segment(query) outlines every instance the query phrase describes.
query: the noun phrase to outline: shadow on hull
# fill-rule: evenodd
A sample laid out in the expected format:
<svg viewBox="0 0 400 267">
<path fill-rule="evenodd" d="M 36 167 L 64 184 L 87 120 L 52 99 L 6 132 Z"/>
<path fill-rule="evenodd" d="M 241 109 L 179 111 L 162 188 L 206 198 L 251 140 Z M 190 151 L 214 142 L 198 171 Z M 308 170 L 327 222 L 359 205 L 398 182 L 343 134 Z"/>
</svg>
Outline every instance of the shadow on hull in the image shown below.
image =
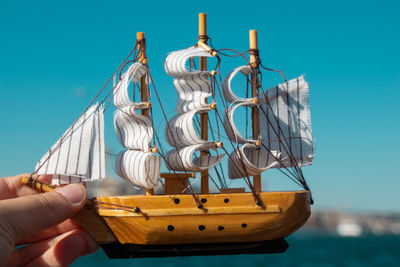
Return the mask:
<svg viewBox="0 0 400 267">
<path fill-rule="evenodd" d="M 196 256 L 223 255 L 254 254 L 263 254 L 282 253 L 286 251 L 289 245 L 284 238 L 272 240 L 257 242 L 219 243 L 186 244 L 162 245 L 147 245 L 127 244 L 123 244 L 116 242 L 101 245 L 108 257 L 112 259 L 123 258 L 139 258 L 162 257 Z"/>
</svg>

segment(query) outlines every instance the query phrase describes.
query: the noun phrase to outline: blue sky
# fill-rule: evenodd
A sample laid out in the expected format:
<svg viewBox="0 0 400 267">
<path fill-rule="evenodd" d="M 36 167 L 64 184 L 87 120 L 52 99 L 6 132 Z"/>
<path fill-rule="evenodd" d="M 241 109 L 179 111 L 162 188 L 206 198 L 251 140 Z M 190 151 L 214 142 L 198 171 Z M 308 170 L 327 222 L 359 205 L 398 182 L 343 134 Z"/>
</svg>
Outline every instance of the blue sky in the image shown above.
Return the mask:
<svg viewBox="0 0 400 267">
<path fill-rule="evenodd" d="M 162 64 L 167 52 L 187 47 L 195 43 L 197 35 L 197 14 L 205 11 L 208 15 L 209 34 L 216 48 L 229 47 L 243 51 L 248 49 L 248 29 L 258 29 L 261 58 L 265 65 L 283 70 L 289 79 L 304 73 L 310 85 L 313 131 L 316 141 L 316 156 L 313 166 L 303 168 L 314 195 L 316 208 L 346 209 L 353 211 L 400 211 L 400 176 L 398 170 L 400 95 L 400 20 L 398 16 L 399 4 L 395 1 L 254 1 L 250 5 L 241 1 L 220 1 L 206 2 L 184 1 L 9 1 L 1 1 L 0 8 L 0 177 L 32 171 L 36 162 L 84 108 L 134 45 L 137 30 L 146 32 L 150 65 L 158 89 L 164 100 L 175 97 L 172 81 L 163 71 Z M 281 183 L 271 173 L 264 182 L 264 188 L 273 188 Z M 108 121 L 109 133 L 111 148 L 117 143 L 112 133 L 112 121 Z M 169 112 L 174 109 L 173 103 L 164 101 Z M 227 59 L 225 73 L 234 65 Z"/>
</svg>

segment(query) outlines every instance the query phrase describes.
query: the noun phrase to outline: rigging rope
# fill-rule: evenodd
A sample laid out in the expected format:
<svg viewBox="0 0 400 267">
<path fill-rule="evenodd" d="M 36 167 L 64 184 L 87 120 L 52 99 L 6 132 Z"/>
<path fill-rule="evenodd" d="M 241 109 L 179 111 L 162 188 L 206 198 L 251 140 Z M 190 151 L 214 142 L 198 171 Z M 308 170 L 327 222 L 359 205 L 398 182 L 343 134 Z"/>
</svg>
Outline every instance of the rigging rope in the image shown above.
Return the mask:
<svg viewBox="0 0 400 267">
<path fill-rule="evenodd" d="M 74 127 L 76 124 L 81 118 L 88 110 L 99 97 L 106 87 L 113 79 L 114 75 L 118 72 L 125 63 L 136 49 L 139 43 L 138 41 L 137 41 L 134 47 L 112 75 L 109 78 L 96 95 L 90 103 L 75 121 L 72 125 L 67 131 L 61 138 L 60 141 L 53 150 L 49 149 L 49 153 L 47 158 L 37 167 L 35 171 L 31 173 L 30 178 L 32 178 L 48 161 L 54 152 L 57 151 L 64 141 L 64 139 L 74 132 Z M 100 103 L 96 110 L 92 112 L 94 112 L 98 110 L 98 109 L 105 100 L 113 89 L 113 87 L 110 92 L 107 95 Z M 81 123 L 85 123 L 84 122 L 89 119 L 87 118 Z"/>
<path fill-rule="evenodd" d="M 168 131 L 172 131 L 170 126 L 164 109 L 162 105 L 161 100 L 160 98 L 152 77 L 150 71 L 149 72 L 149 76 L 152 82 L 153 83 L 151 83 L 155 93 L 161 109 L 164 119 L 166 122 Z M 199 199 L 195 194 L 193 189 L 190 183 L 189 184 L 189 190 L 195 201 L 198 207 L 198 208 L 202 209 L 203 207 Z M 186 168 L 184 167 L 183 160 L 179 152 L 179 149 L 177 148 L 179 158 L 183 167 L 185 175 L 186 174 L 187 174 Z M 167 165 L 169 163 L 165 160 L 165 156 L 160 154 Z M 176 142 L 173 136 L 171 134 L 174 144 L 176 144 Z M 177 176 L 178 176 L 176 172 L 176 171 L 173 170 L 173 173 Z M 180 181 L 183 183 L 184 183 L 181 179 L 177 179 Z"/>
<path fill-rule="evenodd" d="M 272 108 L 268 100 L 267 93 L 262 87 L 262 74 L 258 68 L 253 68 L 257 73 L 257 78 L 259 82 L 259 88 L 264 96 L 267 104 L 267 111 L 262 105 L 258 104 L 259 108 L 267 120 L 268 124 L 268 132 L 270 127 L 278 137 L 279 144 L 284 149 L 288 156 L 292 167 L 288 167 L 280 161 L 282 168 L 277 169 L 290 179 L 307 190 L 309 189 L 301 169 L 293 153 L 290 132 L 287 139 Z M 137 41 L 132 50 L 102 87 L 95 97 L 72 125 L 70 129 L 64 134 L 54 149 L 49 151 L 48 157 L 42 162 L 30 176 L 30 180 L 40 170 L 53 154 L 60 147 L 67 137 L 75 131 L 74 126 L 100 96 L 106 87 L 119 71 L 119 79 L 121 79 L 123 71 L 129 64 L 138 61 L 139 57 L 144 51 L 144 46 L 140 44 L 145 40 Z M 207 36 L 203 36 L 203 38 L 210 40 L 211 48 L 219 54 L 228 57 L 242 57 L 249 64 L 246 54 L 256 54 L 258 59 L 258 65 L 265 70 L 280 73 L 287 84 L 286 77 L 282 71 L 265 67 L 262 63 L 258 56 L 258 50 L 250 49 L 242 53 L 236 50 L 226 48 L 215 50 L 212 44 L 212 39 Z M 210 78 L 213 102 L 216 102 L 216 88 L 224 108 L 224 113 L 227 114 L 228 104 L 221 91 L 222 79 L 220 67 L 221 62 L 221 58 L 217 56 L 217 64 L 214 69 L 217 71 L 217 76 Z M 259 196 L 255 191 L 248 174 L 241 153 L 238 153 L 241 166 L 246 174 L 243 178 L 245 182 L 250 189 L 258 205 L 262 203 Z M 161 108 L 162 113 L 167 125 L 167 130 L 172 132 L 167 117 L 149 69 L 148 68 L 147 74 L 150 79 L 150 84 L 154 91 Z M 98 111 L 99 107 L 109 100 L 104 107 L 105 112 L 109 106 L 116 92 L 114 91 L 115 85 L 112 88 L 100 102 L 99 106 L 93 112 Z M 156 130 L 154 133 L 153 145 L 158 144 L 160 155 L 167 164 L 163 147 Z M 218 163 L 222 174 L 222 178 L 216 166 L 214 168 L 220 184 L 223 189 L 227 187 L 225 176 L 222 166 Z M 194 191 L 190 181 L 184 191 L 189 191 L 199 208 L 204 208 Z M 218 138 L 219 142 L 221 137 L 218 120 L 222 123 L 224 123 L 217 109 L 214 109 Z M 272 155 L 278 162 L 279 160 L 266 145 L 262 143 L 262 146 L 268 151 L 268 155 Z M 208 118 L 209 127 L 214 141 L 215 137 L 213 128 L 210 119 Z M 234 151 L 239 151 L 239 144 L 234 145 L 232 141 L 228 138 Z M 248 129 L 248 109 L 246 106 L 246 140 Z M 184 166 L 178 147 L 176 147 L 185 174 L 188 173 Z M 197 115 L 194 125 L 198 132 L 200 123 Z M 246 97 L 248 97 L 249 91 L 249 79 L 247 75 L 246 92 Z M 273 125 L 268 114 L 271 114 L 277 125 L 277 130 Z M 228 155 L 229 159 L 236 165 L 232 159 L 228 151 L 223 146 L 224 153 Z M 154 127 L 152 108 L 150 107 L 150 119 Z M 195 60 L 190 60 L 191 67 L 196 68 Z M 209 176 L 217 188 L 219 187 L 210 174 Z M 149 85 L 148 95 L 148 99 L 150 99 L 151 94 Z M 234 55 L 227 54 L 225 51 L 234 52 Z M 261 96 L 258 89 L 257 91 L 257 98 Z M 173 134 L 171 134 L 174 144 L 176 144 Z M 117 109 L 127 114 L 126 112 L 117 107 Z M 289 91 L 286 96 L 288 103 Z M 133 55 L 133 60 L 127 60 Z M 232 128 L 230 121 L 228 125 Z M 180 178 L 178 180 L 185 184 Z M 137 49 L 139 44 L 141 49 Z M 84 118 L 84 122 L 89 118 Z M 173 169 L 173 174 L 177 174 Z M 218 75 L 219 82 L 216 80 Z M 137 121 L 139 124 L 144 122 Z M 288 109 L 288 118 L 290 118 Z M 133 96 L 135 99 L 135 91 Z"/>
<path fill-rule="evenodd" d="M 298 163 L 291 149 L 292 148 L 291 141 L 286 138 L 283 131 L 277 122 L 278 128 L 279 129 L 275 129 L 262 105 L 258 104 L 263 114 L 267 119 L 268 123 L 268 130 L 272 128 L 276 135 L 280 137 L 278 141 L 288 155 L 292 166 L 294 167 L 289 167 L 285 166 L 282 162 L 280 163 L 284 170 L 278 168 L 279 171 L 283 173 L 289 178 L 297 184 L 301 186 L 306 190 L 310 190 L 305 180 L 304 176 Z M 250 65 L 248 60 L 245 55 L 249 53 L 252 55 L 256 55 L 258 65 L 262 68 L 268 71 L 276 72 L 281 74 L 286 84 L 287 82 L 286 77 L 282 71 L 266 67 L 262 64 L 261 60 L 258 56 L 258 50 L 254 49 L 249 49 L 244 52 L 240 52 L 233 49 L 223 48 L 215 50 L 220 54 L 229 57 L 241 57 Z M 265 96 L 265 91 L 261 88 L 262 80 L 262 74 L 257 67 L 252 69 L 256 71 L 260 81 L 260 88 Z M 273 118 L 279 123 L 277 116 L 275 115 L 269 102 L 267 100 L 267 105 L 270 110 Z M 246 110 L 246 140 L 247 138 L 247 131 L 248 127 L 247 114 L 247 107 Z M 265 144 L 262 143 L 262 145 L 268 152 L 270 154 L 274 156 Z M 226 102 L 222 101 L 224 106 L 225 114 L 227 111 L 227 106 Z M 234 56 L 223 52 L 227 51 L 235 53 Z M 246 98 L 248 98 L 248 84 L 246 92 Z M 222 84 L 222 79 L 220 76 L 220 80 Z M 257 98 L 259 97 L 259 93 L 257 93 Z M 288 139 L 291 139 L 290 135 Z M 219 120 L 222 122 L 222 119 Z M 220 95 L 221 93 L 219 89 Z M 287 171 L 288 173 L 284 172 Z"/>
</svg>

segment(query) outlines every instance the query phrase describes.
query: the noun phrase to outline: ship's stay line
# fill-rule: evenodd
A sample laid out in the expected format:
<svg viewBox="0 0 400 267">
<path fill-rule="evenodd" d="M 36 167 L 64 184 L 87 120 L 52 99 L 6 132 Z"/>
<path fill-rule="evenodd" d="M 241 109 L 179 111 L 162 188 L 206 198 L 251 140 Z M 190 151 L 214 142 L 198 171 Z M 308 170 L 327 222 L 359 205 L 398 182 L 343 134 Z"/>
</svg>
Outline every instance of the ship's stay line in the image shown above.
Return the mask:
<svg viewBox="0 0 400 267">
<path fill-rule="evenodd" d="M 270 103 L 268 90 L 262 89 L 262 72 L 257 68 L 251 67 L 252 71 L 256 72 L 257 82 L 260 86 L 256 97 L 264 104 L 257 104 L 261 115 L 268 123 L 267 130 L 274 134 L 277 138 L 268 139 L 268 144 L 277 143 L 279 148 L 288 156 L 288 163 L 280 162 L 277 169 L 304 189 L 309 190 L 301 169 L 303 159 L 294 157 L 292 141 L 298 140 L 300 156 L 304 155 L 302 140 L 307 140 L 307 136 L 300 136 L 291 136 L 291 119 L 289 83 L 281 71 L 264 67 L 260 61 L 258 65 L 267 70 L 281 73 L 285 81 L 281 88 L 276 87 L 276 98 L 275 109 Z M 52 156 L 63 144 L 69 138 L 77 131 L 83 131 L 83 125 L 97 112 L 108 109 L 117 92 L 114 84 L 109 92 L 101 100 L 91 114 L 86 113 L 100 97 L 107 85 L 117 76 L 121 80 L 123 70 L 131 63 L 138 62 L 140 54 L 144 52 L 137 48 L 142 44 L 138 41 L 128 55 L 100 90 L 94 98 L 78 118 L 61 138 L 56 146 L 48 152 L 47 158 L 40 162 L 35 170 L 31 175 L 31 179 L 42 169 Z M 233 102 L 229 105 L 222 92 L 223 81 L 220 69 L 221 58 L 216 56 L 218 61 L 214 69 L 216 76 L 209 76 L 210 91 L 213 103 L 217 103 L 217 95 L 223 105 L 223 115 L 220 114 L 218 107 L 213 110 L 217 129 L 214 131 L 209 115 L 207 122 L 214 142 L 219 142 L 221 138 L 228 139 L 233 151 L 240 151 L 239 142 L 234 143 L 231 139 L 221 134 L 219 123 L 224 126 L 225 132 L 229 131 L 234 132 L 234 127 L 229 120 L 227 124 L 230 129 L 226 128 L 223 117 L 228 116 L 228 110 L 237 103 Z M 151 89 L 154 91 L 166 123 L 166 131 L 170 132 L 171 139 L 177 151 L 178 158 L 185 174 L 189 173 L 180 154 L 181 149 L 175 139 L 157 90 L 149 68 L 145 75 L 149 81 L 148 100 L 151 96 Z M 222 149 L 237 170 L 242 170 L 245 174 L 244 180 L 257 202 L 258 197 L 251 182 L 244 160 L 241 153 L 237 153 L 238 162 L 234 160 L 228 150 L 223 145 Z M 285 136 L 285 131 L 280 124 L 279 113 L 279 100 L 286 101 L 288 122 L 287 129 L 289 136 Z M 221 165 L 217 164 L 214 169 L 221 187 L 210 174 L 210 178 L 217 188 L 226 188 L 227 184 L 224 171 Z M 223 48 L 216 50 L 220 55 L 231 57 L 241 56 L 249 63 L 245 55 L 249 53 L 256 53 L 256 51 L 248 50 L 242 53 L 232 49 Z M 159 149 L 158 153 L 165 163 L 169 165 L 163 145 L 156 131 L 154 131 L 154 137 L 150 142 Z M 262 141 L 260 146 L 268 152 L 265 164 L 260 164 L 261 157 L 258 157 L 257 167 L 267 165 L 271 155 L 279 163 L 279 159 L 270 148 Z M 183 191 L 188 191 L 194 198 L 198 206 L 202 206 L 197 195 L 194 191 L 190 181 Z M 298 120 L 300 125 L 299 86 L 297 85 L 297 104 Z M 196 115 L 193 124 L 198 135 L 200 122 Z M 246 95 L 247 97 L 250 80 L 246 75 Z M 116 106 L 118 111 L 128 116 L 131 114 Z M 152 126 L 154 121 L 153 110 L 149 107 Z M 132 118 L 137 125 L 146 125 L 140 120 Z M 235 52 L 235 56 L 223 53 L 223 51 Z M 194 61 L 190 60 L 190 65 L 196 68 Z M 286 92 L 277 92 L 286 86 Z M 246 140 L 248 123 L 246 114 Z M 175 170 L 170 169 L 170 173 L 178 174 Z M 100 176 L 105 175 L 99 167 Z M 100 138 L 100 128 L 96 137 Z M 208 157 L 208 166 L 212 157 Z M 250 107 L 246 106 L 246 113 Z M 133 55 L 133 60 L 128 59 Z M 76 123 L 80 124 L 75 129 Z M 70 158 L 68 153 L 67 163 Z M 100 146 L 99 157 L 102 148 Z M 216 155 L 220 155 L 217 149 Z M 313 139 L 308 141 L 312 143 Z"/>
</svg>

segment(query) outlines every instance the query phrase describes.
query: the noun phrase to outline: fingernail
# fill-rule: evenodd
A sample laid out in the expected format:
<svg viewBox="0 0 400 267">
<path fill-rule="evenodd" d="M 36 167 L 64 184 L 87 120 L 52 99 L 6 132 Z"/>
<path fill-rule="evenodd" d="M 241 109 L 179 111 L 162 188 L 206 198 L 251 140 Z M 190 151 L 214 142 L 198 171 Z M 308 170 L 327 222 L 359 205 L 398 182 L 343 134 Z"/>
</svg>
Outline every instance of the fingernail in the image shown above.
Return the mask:
<svg viewBox="0 0 400 267">
<path fill-rule="evenodd" d="M 78 184 L 70 184 L 56 189 L 57 192 L 61 194 L 71 202 L 71 203 L 76 204 L 80 203 L 85 197 L 85 189 L 82 185 Z"/>
</svg>

